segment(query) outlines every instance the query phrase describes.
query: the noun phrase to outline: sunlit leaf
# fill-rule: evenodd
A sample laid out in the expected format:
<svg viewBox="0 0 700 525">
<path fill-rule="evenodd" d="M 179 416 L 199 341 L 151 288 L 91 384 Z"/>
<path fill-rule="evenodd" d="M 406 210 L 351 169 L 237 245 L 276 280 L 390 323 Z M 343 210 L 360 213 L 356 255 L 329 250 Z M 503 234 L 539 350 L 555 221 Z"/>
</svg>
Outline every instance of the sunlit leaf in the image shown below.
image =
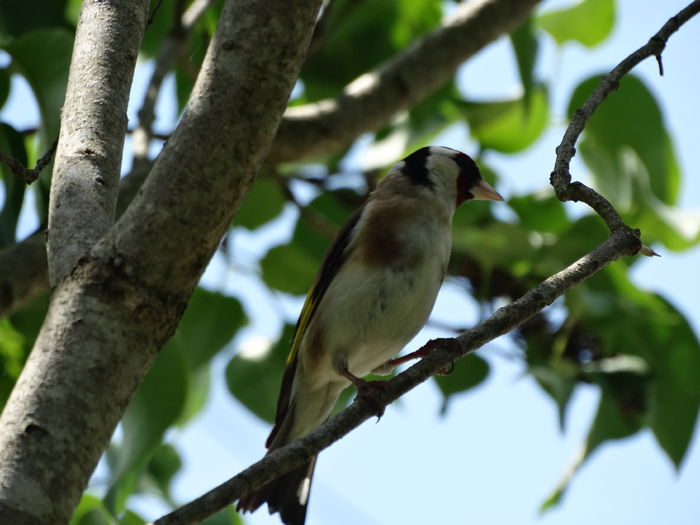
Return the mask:
<svg viewBox="0 0 700 525">
<path fill-rule="evenodd" d="M 237 514 L 232 506 L 229 506 L 201 522 L 204 525 L 243 525 L 244 523 L 243 519 Z"/>
<path fill-rule="evenodd" d="M 112 515 L 107 510 L 100 499 L 90 494 L 84 494 L 76 508 L 68 525 L 116 525 L 116 521 Z"/>
<path fill-rule="evenodd" d="M 281 381 L 294 329 L 294 325 L 285 325 L 279 340 L 262 354 L 249 355 L 244 351 L 239 353 L 231 359 L 226 369 L 226 379 L 229 390 L 236 398 L 261 419 L 270 422 L 274 420 L 277 400 Z"/>
<path fill-rule="evenodd" d="M 593 47 L 603 42 L 609 35 L 614 27 L 615 19 L 615 0 L 584 0 L 579 2 L 575 2 L 572 7 L 548 12 L 541 15 L 536 19 L 538 25 L 552 35 L 559 45 L 569 41 L 576 41 L 588 47 Z"/>
<path fill-rule="evenodd" d="M 352 0 L 339 0 L 327 4 L 331 11 L 324 19 L 324 25 L 318 27 L 317 38 L 321 38 L 322 45 L 316 48 L 312 42 L 312 53 L 302 72 L 306 101 L 337 95 L 346 84 L 382 63 L 395 53 L 403 49 L 413 40 L 436 26 L 442 18 L 442 4 L 431 0 L 406 0 L 400 3 L 386 0 L 358 3 Z"/>
<path fill-rule="evenodd" d="M 540 136 L 546 127 L 549 113 L 547 95 L 546 91 L 542 86 L 533 88 L 532 95 L 527 104 L 524 96 L 509 100 L 486 102 L 465 101 L 460 104 L 468 122 L 471 134 L 480 144 L 483 148 L 495 150 L 504 153 L 512 153 L 520 151 L 532 145 Z"/>
<path fill-rule="evenodd" d="M 234 219 L 234 225 L 238 226 L 242 226 L 250 230 L 253 230 L 267 223 L 279 215 L 283 210 L 286 200 L 279 183 L 271 178 L 258 177 L 250 190 L 246 196 Z"/>
<path fill-rule="evenodd" d="M 521 83 L 523 88 L 526 107 L 527 106 L 535 83 L 534 74 L 535 65 L 538 51 L 538 41 L 536 37 L 534 24 L 532 18 L 528 17 L 526 21 L 513 31 L 510 36 L 511 41 L 516 57 Z"/>
</svg>

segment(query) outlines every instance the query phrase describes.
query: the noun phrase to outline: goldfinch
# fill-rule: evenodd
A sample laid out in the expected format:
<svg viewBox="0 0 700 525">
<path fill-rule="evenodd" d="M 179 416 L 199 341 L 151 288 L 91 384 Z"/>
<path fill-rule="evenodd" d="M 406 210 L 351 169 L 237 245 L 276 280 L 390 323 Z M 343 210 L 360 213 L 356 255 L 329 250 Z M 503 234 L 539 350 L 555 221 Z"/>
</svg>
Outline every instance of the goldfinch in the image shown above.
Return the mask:
<svg viewBox="0 0 700 525">
<path fill-rule="evenodd" d="M 321 425 L 328 416 L 342 390 L 352 383 L 360 391 L 369 390 L 363 377 L 371 372 L 385 374 L 392 370 L 392 360 L 424 325 L 432 309 L 447 268 L 451 249 L 451 221 L 456 208 L 465 201 L 473 199 L 503 201 L 500 194 L 484 181 L 476 164 L 468 155 L 450 148 L 432 146 L 419 149 L 396 164 L 370 194 L 365 204 L 346 221 L 327 253 L 308 294 L 297 323 L 279 394 L 275 423 L 265 445 L 273 450 L 302 437 Z M 253 511 L 267 501 L 270 513 L 278 512 L 286 525 L 304 525 L 315 457 L 309 463 L 284 475 L 242 498 L 237 505 L 238 511 Z"/>
</svg>

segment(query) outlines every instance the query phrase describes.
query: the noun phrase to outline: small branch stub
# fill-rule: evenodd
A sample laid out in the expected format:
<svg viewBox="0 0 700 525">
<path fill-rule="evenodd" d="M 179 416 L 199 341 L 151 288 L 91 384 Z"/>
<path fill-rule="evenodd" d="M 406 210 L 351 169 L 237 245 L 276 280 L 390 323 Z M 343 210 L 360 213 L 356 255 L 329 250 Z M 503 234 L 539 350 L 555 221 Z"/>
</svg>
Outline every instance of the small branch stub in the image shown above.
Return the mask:
<svg viewBox="0 0 700 525">
<path fill-rule="evenodd" d="M 28 185 L 36 181 L 43 170 L 51 161 L 58 145 L 58 139 L 56 139 L 42 157 L 38 159 L 36 165 L 32 170 L 26 167 L 17 159 L 0 151 L 0 161 L 8 166 L 12 172 L 21 177 L 24 182 Z"/>
</svg>

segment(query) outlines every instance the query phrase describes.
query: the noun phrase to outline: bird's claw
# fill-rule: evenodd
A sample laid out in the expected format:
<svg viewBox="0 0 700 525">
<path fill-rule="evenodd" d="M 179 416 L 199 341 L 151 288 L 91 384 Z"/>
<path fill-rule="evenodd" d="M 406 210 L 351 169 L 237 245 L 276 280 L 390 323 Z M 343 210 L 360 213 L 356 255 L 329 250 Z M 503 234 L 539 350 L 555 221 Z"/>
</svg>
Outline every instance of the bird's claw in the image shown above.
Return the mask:
<svg viewBox="0 0 700 525">
<path fill-rule="evenodd" d="M 371 407 L 378 420 L 383 416 L 385 409 L 385 404 L 380 400 L 388 385 L 387 381 L 381 380 L 368 381 L 360 380 L 361 382 L 354 383 L 357 389 L 357 398 Z"/>
</svg>

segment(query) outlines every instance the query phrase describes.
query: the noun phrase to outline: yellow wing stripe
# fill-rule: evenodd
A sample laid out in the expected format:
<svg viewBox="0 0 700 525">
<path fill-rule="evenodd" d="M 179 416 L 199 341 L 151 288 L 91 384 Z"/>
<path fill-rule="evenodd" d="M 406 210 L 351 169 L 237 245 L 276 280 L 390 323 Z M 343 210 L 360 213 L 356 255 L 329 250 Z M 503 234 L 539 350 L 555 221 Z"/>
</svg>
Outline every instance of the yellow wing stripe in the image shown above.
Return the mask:
<svg viewBox="0 0 700 525">
<path fill-rule="evenodd" d="M 295 330 L 290 350 L 286 362 L 286 366 L 289 366 L 291 362 L 295 359 L 302 339 L 314 311 L 316 303 L 313 297 L 316 286 L 316 283 L 314 283 L 307 295 L 298 320 Z"/>
</svg>

